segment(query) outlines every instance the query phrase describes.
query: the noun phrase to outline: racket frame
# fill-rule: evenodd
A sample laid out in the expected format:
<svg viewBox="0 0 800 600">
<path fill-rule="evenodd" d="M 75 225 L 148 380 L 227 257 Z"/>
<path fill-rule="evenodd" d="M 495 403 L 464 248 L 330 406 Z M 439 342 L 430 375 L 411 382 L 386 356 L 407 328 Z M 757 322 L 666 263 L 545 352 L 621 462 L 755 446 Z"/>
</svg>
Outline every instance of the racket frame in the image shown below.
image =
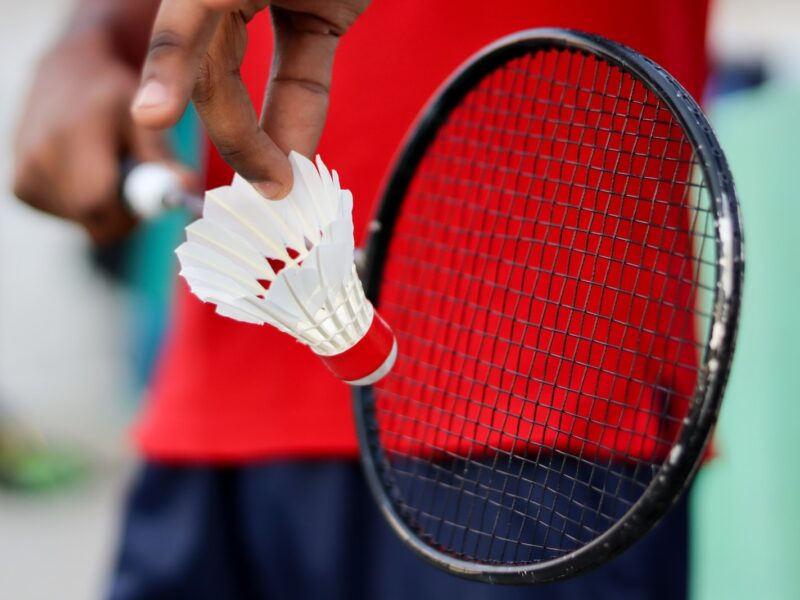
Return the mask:
<svg viewBox="0 0 800 600">
<path fill-rule="evenodd" d="M 717 418 L 735 346 L 744 267 L 743 244 L 739 210 L 733 180 L 722 150 L 703 112 L 681 84 L 657 64 L 630 48 L 602 37 L 573 30 L 543 28 L 520 31 L 505 37 L 479 51 L 463 65 L 438 89 L 410 130 L 395 160 L 395 167 L 385 184 L 376 219 L 371 223 L 363 277 L 367 297 L 379 307 L 379 292 L 388 248 L 401 205 L 423 155 L 460 101 L 489 73 L 518 56 L 546 49 L 570 49 L 593 55 L 631 74 L 660 99 L 671 111 L 689 139 L 705 178 L 715 225 L 717 261 L 717 279 L 710 327 L 713 334 L 706 342 L 705 361 L 698 373 L 698 383 L 681 435 L 647 489 L 621 519 L 587 545 L 560 557 L 534 564 L 501 565 L 458 559 L 429 545 L 406 523 L 389 497 L 373 452 L 380 449 L 371 387 L 355 388 L 353 398 L 362 464 L 369 487 L 386 519 L 400 538 L 425 560 L 455 575 L 484 582 L 514 584 L 555 581 L 601 565 L 624 551 L 655 526 L 688 488 L 701 463 Z"/>
</svg>

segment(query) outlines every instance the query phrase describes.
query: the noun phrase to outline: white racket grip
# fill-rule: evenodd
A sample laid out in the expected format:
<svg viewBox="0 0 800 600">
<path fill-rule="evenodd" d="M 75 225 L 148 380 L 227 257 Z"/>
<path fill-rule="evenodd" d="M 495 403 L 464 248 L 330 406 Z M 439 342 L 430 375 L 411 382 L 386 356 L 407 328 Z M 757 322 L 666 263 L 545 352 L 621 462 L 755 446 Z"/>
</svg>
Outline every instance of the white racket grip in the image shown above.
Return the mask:
<svg viewBox="0 0 800 600">
<path fill-rule="evenodd" d="M 121 189 L 123 200 L 132 212 L 141 219 L 148 220 L 156 217 L 166 210 L 179 207 L 184 207 L 197 216 L 202 210 L 202 199 L 186 192 L 183 187 L 179 176 L 172 170 L 160 163 L 152 162 L 132 164 L 130 169 L 123 169 L 123 178 Z"/>
</svg>

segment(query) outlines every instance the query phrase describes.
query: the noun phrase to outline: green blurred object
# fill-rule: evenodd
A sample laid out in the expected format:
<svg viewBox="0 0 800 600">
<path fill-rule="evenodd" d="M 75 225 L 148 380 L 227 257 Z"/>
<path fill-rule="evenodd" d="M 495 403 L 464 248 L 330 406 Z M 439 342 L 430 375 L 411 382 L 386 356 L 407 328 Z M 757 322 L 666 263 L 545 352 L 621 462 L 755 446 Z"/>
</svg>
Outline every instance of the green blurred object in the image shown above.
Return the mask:
<svg viewBox="0 0 800 600">
<path fill-rule="evenodd" d="M 36 492 L 47 491 L 73 483 L 81 479 L 86 472 L 86 465 L 77 454 L 63 448 L 51 448 L 37 432 L 10 418 L 5 412 L 0 417 L 0 489 L 22 492 Z"/>
<path fill-rule="evenodd" d="M 692 600 L 744 599 L 793 600 L 800 598 L 800 520 L 796 514 L 800 504 L 800 446 L 796 441 L 800 412 L 797 376 L 800 363 L 800 240 L 800 202 L 797 197 L 800 150 L 800 88 L 769 84 L 763 87 L 727 96 L 712 105 L 711 116 L 732 171 L 742 206 L 746 262 L 742 311 L 735 358 L 717 430 L 716 444 L 719 456 L 701 470 L 693 492 Z"/>
</svg>

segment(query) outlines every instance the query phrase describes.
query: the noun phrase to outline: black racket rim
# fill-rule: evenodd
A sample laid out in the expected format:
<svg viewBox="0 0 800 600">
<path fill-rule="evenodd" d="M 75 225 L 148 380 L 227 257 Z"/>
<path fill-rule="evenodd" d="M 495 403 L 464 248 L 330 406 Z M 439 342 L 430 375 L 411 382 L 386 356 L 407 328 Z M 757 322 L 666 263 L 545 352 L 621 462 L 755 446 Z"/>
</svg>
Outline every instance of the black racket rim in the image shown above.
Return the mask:
<svg viewBox="0 0 800 600">
<path fill-rule="evenodd" d="M 381 452 L 371 387 L 354 388 L 353 403 L 362 462 L 368 485 L 384 516 L 400 538 L 425 560 L 455 575 L 484 582 L 519 584 L 560 580 L 604 563 L 624 551 L 656 525 L 688 488 L 701 463 L 717 419 L 733 355 L 738 322 L 744 268 L 742 231 L 735 189 L 725 156 L 705 115 L 683 86 L 660 66 L 629 47 L 596 35 L 565 29 L 543 28 L 520 31 L 505 37 L 481 50 L 464 64 L 439 88 L 413 125 L 387 181 L 367 245 L 364 278 L 366 296 L 379 307 L 379 293 L 388 247 L 404 198 L 419 163 L 438 132 L 456 106 L 485 75 L 514 58 L 542 49 L 566 49 L 592 54 L 634 76 L 670 109 L 691 143 L 707 184 L 714 218 L 717 267 L 711 328 L 719 336 L 714 344 L 706 342 L 706 353 L 686 423 L 667 460 L 662 464 L 646 490 L 621 519 L 589 543 L 560 557 L 532 564 L 501 565 L 458 559 L 424 542 L 398 512 L 379 473 L 378 460 Z"/>
</svg>

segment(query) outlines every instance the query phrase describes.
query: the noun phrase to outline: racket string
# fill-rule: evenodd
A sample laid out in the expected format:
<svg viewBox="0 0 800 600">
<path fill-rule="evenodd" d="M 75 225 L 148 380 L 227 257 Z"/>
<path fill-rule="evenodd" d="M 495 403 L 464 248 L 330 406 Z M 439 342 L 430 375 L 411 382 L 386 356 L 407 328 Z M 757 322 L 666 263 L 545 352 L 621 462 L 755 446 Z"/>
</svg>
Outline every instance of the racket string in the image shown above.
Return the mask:
<svg viewBox="0 0 800 600">
<path fill-rule="evenodd" d="M 591 56 L 565 51 L 541 51 L 513 60 L 480 83 L 449 116 L 419 164 L 395 228 L 381 292 L 381 309 L 395 327 L 401 352 L 395 371 L 374 389 L 374 431 L 384 483 L 399 510 L 421 537 L 454 556 L 502 564 L 531 563 L 554 558 L 596 539 L 627 511 L 651 482 L 679 434 L 693 395 L 710 322 L 715 270 L 713 215 L 692 147 L 669 112 L 652 93 L 628 75 Z"/>
<path fill-rule="evenodd" d="M 433 223 L 442 220 L 447 223 L 451 220 L 448 215 L 441 214 L 447 209 L 441 205 L 440 206 L 432 205 L 438 209 L 437 214 L 433 215 L 429 222 Z M 410 487 L 406 491 L 412 503 L 416 502 L 417 484 L 416 480 L 412 479 Z M 414 279 L 418 279 L 419 273 L 411 269 L 410 273 Z M 435 260 L 435 257 L 429 254 L 426 260 Z M 418 427 L 419 427 L 419 423 L 414 423 L 415 434 Z M 453 210 L 452 207 L 448 207 L 447 212 L 452 214 Z M 424 235 L 426 228 L 423 224 L 421 231 Z M 455 261 L 455 257 L 451 257 L 451 266 L 454 259 Z M 408 399 L 405 399 L 405 404 L 408 405 Z M 495 73 L 495 77 L 499 77 L 499 73 Z M 479 193 L 480 190 L 475 190 L 475 193 Z M 460 217 L 464 218 L 463 213 Z M 469 168 L 473 168 L 472 164 Z M 433 352 L 433 348 L 429 351 Z M 399 412 L 395 414 L 403 414 Z"/>
</svg>

